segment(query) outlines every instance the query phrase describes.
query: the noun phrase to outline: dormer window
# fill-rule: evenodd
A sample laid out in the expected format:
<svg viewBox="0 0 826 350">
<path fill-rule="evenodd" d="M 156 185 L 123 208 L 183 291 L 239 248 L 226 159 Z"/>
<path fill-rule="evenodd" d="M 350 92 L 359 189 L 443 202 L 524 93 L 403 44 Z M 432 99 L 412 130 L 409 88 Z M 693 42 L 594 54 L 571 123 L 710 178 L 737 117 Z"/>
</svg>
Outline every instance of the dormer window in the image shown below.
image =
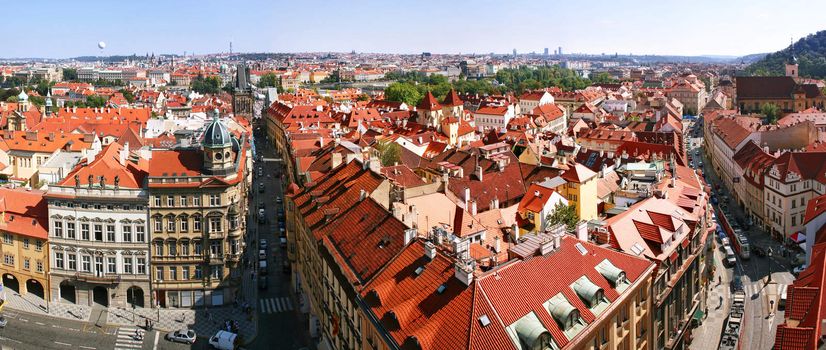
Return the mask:
<svg viewBox="0 0 826 350">
<path fill-rule="evenodd" d="M 625 272 L 614 265 L 607 259 L 606 259 L 601 262 L 595 266 L 595 269 L 620 293 L 626 289 L 630 284 Z"/>
<path fill-rule="evenodd" d="M 595 315 L 599 315 L 608 305 L 608 301 L 604 294 L 604 290 L 589 280 L 586 276 L 582 276 L 570 286 Z"/>
<path fill-rule="evenodd" d="M 544 304 L 548 311 L 568 338 L 572 338 L 582 330 L 586 325 L 581 319 L 579 310 L 574 307 L 565 297 L 562 293 L 558 293 Z"/>
</svg>

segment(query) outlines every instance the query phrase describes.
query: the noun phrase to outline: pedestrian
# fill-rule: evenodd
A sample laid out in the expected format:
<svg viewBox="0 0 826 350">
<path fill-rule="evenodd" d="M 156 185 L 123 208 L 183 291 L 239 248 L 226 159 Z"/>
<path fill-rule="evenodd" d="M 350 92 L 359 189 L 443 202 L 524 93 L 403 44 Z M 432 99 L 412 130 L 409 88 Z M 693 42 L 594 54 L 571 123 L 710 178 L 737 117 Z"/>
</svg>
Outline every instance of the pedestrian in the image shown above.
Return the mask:
<svg viewBox="0 0 826 350">
<path fill-rule="evenodd" d="M 145 329 L 148 330 L 149 330 L 149 319 L 145 319 Z"/>
<path fill-rule="evenodd" d="M 718 275 L 718 286 L 721 285 L 721 275 Z"/>
</svg>

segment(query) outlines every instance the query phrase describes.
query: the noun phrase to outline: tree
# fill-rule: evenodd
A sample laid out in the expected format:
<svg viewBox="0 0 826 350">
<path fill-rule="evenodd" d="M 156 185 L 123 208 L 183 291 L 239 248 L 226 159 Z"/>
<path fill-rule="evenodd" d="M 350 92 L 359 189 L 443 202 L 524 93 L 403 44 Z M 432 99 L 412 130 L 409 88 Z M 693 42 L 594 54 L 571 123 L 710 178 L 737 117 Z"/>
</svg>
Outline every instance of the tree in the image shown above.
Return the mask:
<svg viewBox="0 0 826 350">
<path fill-rule="evenodd" d="M 764 103 L 761 107 L 761 112 L 766 118 L 766 122 L 769 124 L 776 124 L 779 116 L 779 108 L 776 104 L 770 103 Z"/>
<path fill-rule="evenodd" d="M 275 74 L 270 72 L 271 73 L 266 73 L 261 76 L 257 85 L 259 88 L 272 87 L 278 87 L 280 86 L 280 82 L 279 78 Z"/>
<path fill-rule="evenodd" d="M 338 70 L 334 70 L 331 74 L 328 75 L 319 82 L 321 83 L 335 83 L 339 81 L 339 72 Z"/>
<path fill-rule="evenodd" d="M 6 102 L 11 102 L 15 103 L 18 102 L 18 97 L 16 96 L 10 96 L 6 98 Z"/>
<path fill-rule="evenodd" d="M 75 81 L 78 79 L 77 70 L 73 68 L 63 68 L 63 80 L 66 81 Z"/>
<path fill-rule="evenodd" d="M 104 97 L 99 95 L 91 95 L 86 98 L 86 106 L 89 107 L 99 108 L 105 106 L 108 100 Z"/>
<path fill-rule="evenodd" d="M 566 205 L 562 202 L 559 202 L 554 208 L 554 210 L 551 214 L 547 216 L 546 221 L 548 226 L 554 226 L 552 225 L 562 224 L 566 225 L 566 229 L 569 231 L 575 230 L 577 224 L 580 220 L 576 212 L 576 207 L 573 205 Z"/>
<path fill-rule="evenodd" d="M 366 94 L 362 94 L 358 96 L 357 100 L 360 101 L 368 101 L 370 100 L 370 96 Z"/>
<path fill-rule="evenodd" d="M 401 83 L 397 82 L 389 85 L 385 90 L 385 99 L 390 101 L 403 102 L 410 106 L 416 106 L 422 97 L 422 95 L 416 87 L 408 83 Z"/>
<path fill-rule="evenodd" d="M 202 75 L 198 75 L 191 83 L 192 90 L 202 94 L 218 94 L 222 86 L 220 77 L 215 76 L 203 77 Z"/>
<path fill-rule="evenodd" d="M 129 90 L 125 89 L 120 89 L 119 91 L 130 104 L 134 102 L 135 97 L 133 93 Z"/>
<path fill-rule="evenodd" d="M 376 144 L 376 148 L 380 155 L 380 158 L 383 166 L 391 166 L 396 165 L 400 161 L 400 157 L 401 153 L 400 145 L 394 142 L 390 141 L 380 141 Z"/>
</svg>

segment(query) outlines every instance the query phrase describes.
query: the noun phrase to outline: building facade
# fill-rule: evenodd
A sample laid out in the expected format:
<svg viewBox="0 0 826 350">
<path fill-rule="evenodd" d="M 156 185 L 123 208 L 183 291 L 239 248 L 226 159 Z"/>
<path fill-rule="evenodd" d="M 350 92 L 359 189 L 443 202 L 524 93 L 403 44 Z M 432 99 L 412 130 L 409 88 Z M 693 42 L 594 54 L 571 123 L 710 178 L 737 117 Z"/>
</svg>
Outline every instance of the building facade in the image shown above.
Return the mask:
<svg viewBox="0 0 826 350">
<path fill-rule="evenodd" d="M 51 265 L 50 275 L 53 300 L 86 305 L 98 304 L 106 306 L 148 306 L 150 298 L 148 237 L 147 232 L 147 192 L 144 182 L 146 171 L 137 161 L 129 160 L 129 146 L 113 143 L 106 147 L 97 157 L 90 161 L 82 161 L 60 182 L 50 186 L 47 196 L 49 208 Z"/>
<path fill-rule="evenodd" d="M 243 134 L 240 140 L 231 135 L 217 116 L 205 129 L 200 147 L 182 149 L 154 150 L 150 161 L 148 181 L 149 193 L 149 213 L 151 248 L 152 281 L 156 305 L 163 307 L 186 307 L 208 305 L 217 306 L 232 302 L 238 296 L 241 279 L 241 258 L 243 254 L 248 209 L 246 200 L 249 187 L 249 165 L 251 161 Z"/>
<path fill-rule="evenodd" d="M 0 266 L 0 272 L 3 286 L 23 295 L 31 293 L 47 300 L 50 296 L 48 274 L 49 266 L 48 232 L 47 207 L 43 192 L 34 190 L 14 189 L 3 187 L 0 191 L 0 209 L 3 213 L 0 217 L 0 235 L 2 235 L 2 244 L 0 244 L 0 254 L 3 260 Z"/>
</svg>

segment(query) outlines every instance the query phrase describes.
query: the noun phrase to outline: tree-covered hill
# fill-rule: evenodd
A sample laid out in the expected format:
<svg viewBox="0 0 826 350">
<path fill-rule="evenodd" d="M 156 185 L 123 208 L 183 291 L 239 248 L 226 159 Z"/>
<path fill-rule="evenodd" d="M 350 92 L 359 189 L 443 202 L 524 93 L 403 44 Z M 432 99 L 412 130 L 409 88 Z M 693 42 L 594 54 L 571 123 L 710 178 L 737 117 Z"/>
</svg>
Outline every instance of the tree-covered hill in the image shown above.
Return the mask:
<svg viewBox="0 0 826 350">
<path fill-rule="evenodd" d="M 826 31 L 820 31 L 814 34 L 810 34 L 794 43 L 794 54 L 797 58 L 799 65 L 799 75 L 804 77 L 817 78 L 826 78 Z M 791 47 L 787 47 L 782 50 L 768 54 L 762 59 L 752 64 L 746 69 L 747 73 L 754 75 L 783 75 L 785 72 L 785 62 L 789 59 Z"/>
</svg>

